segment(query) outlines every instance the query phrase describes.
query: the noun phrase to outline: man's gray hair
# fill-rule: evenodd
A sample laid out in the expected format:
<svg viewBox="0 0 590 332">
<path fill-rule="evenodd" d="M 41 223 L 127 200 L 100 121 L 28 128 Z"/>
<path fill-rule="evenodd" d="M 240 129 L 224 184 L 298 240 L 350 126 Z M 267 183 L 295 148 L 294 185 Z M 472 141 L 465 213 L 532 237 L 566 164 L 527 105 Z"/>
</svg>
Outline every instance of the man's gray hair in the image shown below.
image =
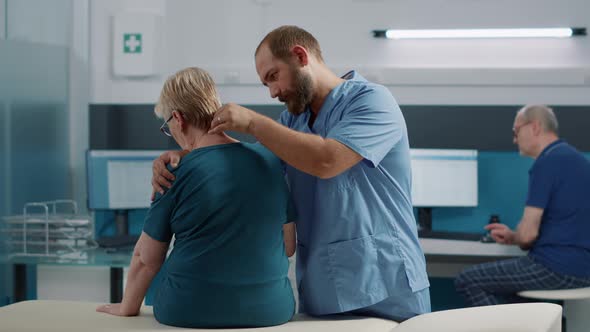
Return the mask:
<svg viewBox="0 0 590 332">
<path fill-rule="evenodd" d="M 517 115 L 520 115 L 525 122 L 529 122 L 534 120 L 538 120 L 542 126 L 545 132 L 550 132 L 558 134 L 558 122 L 552 108 L 544 105 L 526 105 L 517 112 Z"/>
</svg>

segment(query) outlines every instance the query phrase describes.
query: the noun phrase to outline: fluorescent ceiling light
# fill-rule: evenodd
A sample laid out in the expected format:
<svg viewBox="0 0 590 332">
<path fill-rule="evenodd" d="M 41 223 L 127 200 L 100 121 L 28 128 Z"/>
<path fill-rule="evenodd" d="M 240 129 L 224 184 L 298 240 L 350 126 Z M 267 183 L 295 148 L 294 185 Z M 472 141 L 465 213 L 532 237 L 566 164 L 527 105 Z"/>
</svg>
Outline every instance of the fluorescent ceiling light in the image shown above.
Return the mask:
<svg viewBox="0 0 590 332">
<path fill-rule="evenodd" d="M 586 28 L 519 28 L 517 29 L 438 29 L 416 30 L 374 30 L 373 33 L 375 38 L 404 39 L 426 39 L 449 38 L 542 38 L 544 37 L 563 38 L 575 36 L 586 36 Z"/>
</svg>

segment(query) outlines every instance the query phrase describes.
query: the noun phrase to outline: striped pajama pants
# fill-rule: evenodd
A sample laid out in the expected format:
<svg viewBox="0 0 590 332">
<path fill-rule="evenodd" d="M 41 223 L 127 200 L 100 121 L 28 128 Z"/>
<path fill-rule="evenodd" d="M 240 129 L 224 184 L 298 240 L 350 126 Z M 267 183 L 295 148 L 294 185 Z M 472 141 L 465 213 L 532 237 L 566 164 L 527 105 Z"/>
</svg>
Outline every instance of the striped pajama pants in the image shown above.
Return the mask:
<svg viewBox="0 0 590 332">
<path fill-rule="evenodd" d="M 528 257 L 517 258 L 492 262 L 472 266 L 463 270 L 455 280 L 455 286 L 457 290 L 465 299 L 468 306 L 476 306 L 493 305 L 503 303 L 509 303 L 526 302 L 527 300 L 517 296 L 515 293 L 526 290 L 545 290 L 578 288 L 590 286 L 590 277 L 578 277 L 558 274 L 550 270 Z"/>
</svg>

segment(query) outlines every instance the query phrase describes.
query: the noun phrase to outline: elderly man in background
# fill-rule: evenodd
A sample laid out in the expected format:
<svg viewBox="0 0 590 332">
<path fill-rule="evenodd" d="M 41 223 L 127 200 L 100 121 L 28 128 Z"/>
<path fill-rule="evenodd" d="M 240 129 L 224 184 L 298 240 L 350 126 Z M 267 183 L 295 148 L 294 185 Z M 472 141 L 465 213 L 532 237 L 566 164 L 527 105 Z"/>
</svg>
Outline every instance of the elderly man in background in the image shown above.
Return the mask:
<svg viewBox="0 0 590 332">
<path fill-rule="evenodd" d="M 522 301 L 516 295 L 519 291 L 565 289 L 590 286 L 590 161 L 572 146 L 558 138 L 558 122 L 551 108 L 541 105 L 528 105 L 519 110 L 514 121 L 513 130 L 513 139 L 521 154 L 536 159 L 529 172 L 529 189 L 523 216 L 515 231 L 502 224 L 492 224 L 485 226 L 496 242 L 508 245 L 517 245 L 524 250 L 530 250 L 526 257 L 487 263 L 468 268 L 459 275 L 455 282 L 458 292 L 462 294 L 470 306 L 492 305 L 504 302 L 517 302 Z"/>
</svg>

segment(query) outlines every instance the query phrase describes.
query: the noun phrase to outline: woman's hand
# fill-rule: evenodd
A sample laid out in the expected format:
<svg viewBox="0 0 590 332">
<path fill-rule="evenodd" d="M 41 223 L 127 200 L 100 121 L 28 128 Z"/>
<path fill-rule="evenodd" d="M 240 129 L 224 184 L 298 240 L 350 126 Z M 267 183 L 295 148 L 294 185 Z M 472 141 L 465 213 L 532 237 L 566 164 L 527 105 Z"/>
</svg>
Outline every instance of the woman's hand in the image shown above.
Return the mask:
<svg viewBox="0 0 590 332">
<path fill-rule="evenodd" d="M 140 313 L 127 313 L 122 311 L 121 308 L 121 303 L 115 303 L 113 304 L 108 304 L 102 305 L 96 308 L 96 312 L 101 312 L 117 316 L 136 316 Z"/>
</svg>

